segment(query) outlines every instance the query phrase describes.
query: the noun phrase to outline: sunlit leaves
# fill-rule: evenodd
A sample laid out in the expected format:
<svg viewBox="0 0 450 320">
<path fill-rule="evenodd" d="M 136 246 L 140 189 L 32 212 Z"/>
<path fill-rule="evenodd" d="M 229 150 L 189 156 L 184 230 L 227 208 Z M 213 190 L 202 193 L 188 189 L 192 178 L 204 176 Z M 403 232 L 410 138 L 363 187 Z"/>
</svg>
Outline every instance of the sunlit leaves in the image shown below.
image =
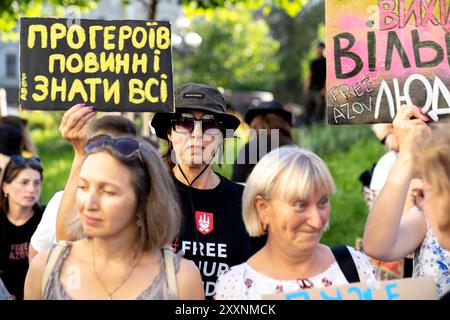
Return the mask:
<svg viewBox="0 0 450 320">
<path fill-rule="evenodd" d="M 14 28 L 20 16 L 38 16 L 61 15 L 61 8 L 64 12 L 67 8 L 76 7 L 81 13 L 85 10 L 91 10 L 96 7 L 97 3 L 101 0 L 2 0 L 0 3 L 0 30 L 2 33 L 2 38 L 14 32 Z"/>
<path fill-rule="evenodd" d="M 233 6 L 238 4 L 243 5 L 252 10 L 263 9 L 264 14 L 269 14 L 272 8 L 276 7 L 281 9 L 285 11 L 289 16 L 293 17 L 297 15 L 300 11 L 310 0 L 180 0 L 179 2 L 185 5 L 188 10 L 203 14 L 208 11 L 217 7 L 228 7 Z"/>
<path fill-rule="evenodd" d="M 279 72 L 277 53 L 280 44 L 270 36 L 268 24 L 262 19 L 255 20 L 251 13 L 242 5 L 238 5 L 233 9 L 221 7 L 211 11 L 207 14 L 194 16 L 188 31 L 193 31 L 199 34 L 203 39 L 202 45 L 198 48 L 182 52 L 174 50 L 174 75 L 177 82 L 195 81 L 225 87 L 230 89 L 249 90 L 271 90 Z"/>
</svg>

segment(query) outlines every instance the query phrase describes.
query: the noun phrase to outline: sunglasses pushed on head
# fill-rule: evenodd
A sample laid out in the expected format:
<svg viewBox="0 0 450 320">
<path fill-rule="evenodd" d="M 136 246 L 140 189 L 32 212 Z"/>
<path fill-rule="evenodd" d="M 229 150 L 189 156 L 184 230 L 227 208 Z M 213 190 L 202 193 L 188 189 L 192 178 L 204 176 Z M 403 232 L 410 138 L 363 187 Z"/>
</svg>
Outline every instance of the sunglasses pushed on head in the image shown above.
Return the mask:
<svg viewBox="0 0 450 320">
<path fill-rule="evenodd" d="M 87 153 L 91 153 L 95 150 L 102 148 L 110 148 L 121 156 L 127 159 L 134 159 L 139 158 L 142 162 L 140 154 L 140 144 L 136 139 L 126 137 L 114 138 L 106 134 L 101 134 L 89 139 L 84 149 Z"/>
</svg>

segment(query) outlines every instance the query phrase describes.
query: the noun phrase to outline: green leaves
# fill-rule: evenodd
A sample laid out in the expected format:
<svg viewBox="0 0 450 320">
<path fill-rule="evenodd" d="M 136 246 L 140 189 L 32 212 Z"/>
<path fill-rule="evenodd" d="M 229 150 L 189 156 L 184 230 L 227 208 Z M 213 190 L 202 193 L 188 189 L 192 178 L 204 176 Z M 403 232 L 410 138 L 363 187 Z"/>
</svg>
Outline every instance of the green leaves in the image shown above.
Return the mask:
<svg viewBox="0 0 450 320">
<path fill-rule="evenodd" d="M 294 17 L 299 13 L 303 6 L 304 6 L 310 1 L 308 0 L 276 0 L 274 1 L 274 5 L 284 10 L 289 16 Z"/>
<path fill-rule="evenodd" d="M 217 8 L 218 7 L 228 7 L 238 5 L 242 5 L 252 10 L 263 9 L 264 14 L 268 15 L 271 11 L 271 8 L 276 7 L 281 9 L 285 11 L 290 17 L 295 17 L 300 11 L 310 0 L 179 0 L 179 3 L 183 4 L 187 6 L 192 10 L 198 10 L 203 11 Z"/>
<path fill-rule="evenodd" d="M 274 82 L 279 74 L 279 64 L 276 54 L 280 44 L 270 36 L 268 24 L 261 19 L 255 20 L 249 10 L 243 6 L 239 5 L 234 9 L 226 8 L 217 8 L 205 15 L 192 17 L 191 26 L 183 33 L 196 32 L 203 38 L 202 45 L 197 48 L 174 48 L 174 75 L 177 83 L 193 81 L 224 87 L 228 89 L 249 90 L 271 90 Z M 172 31 L 176 33 L 177 29 Z"/>
<path fill-rule="evenodd" d="M 100 0 L 2 0 L 0 3 L 0 31 L 2 31 L 2 38 L 8 34 L 10 36 L 20 16 L 40 16 L 51 15 L 60 10 L 72 6 L 78 7 L 81 11 L 93 9 Z"/>
</svg>

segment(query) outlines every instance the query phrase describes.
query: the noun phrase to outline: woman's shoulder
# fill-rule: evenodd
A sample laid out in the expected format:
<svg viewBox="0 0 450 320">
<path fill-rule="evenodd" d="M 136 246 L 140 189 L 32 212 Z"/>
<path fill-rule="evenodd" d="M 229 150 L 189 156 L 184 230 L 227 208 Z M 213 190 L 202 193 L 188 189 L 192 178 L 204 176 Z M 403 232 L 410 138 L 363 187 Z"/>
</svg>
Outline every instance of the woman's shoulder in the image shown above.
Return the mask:
<svg viewBox="0 0 450 320">
<path fill-rule="evenodd" d="M 245 262 L 234 266 L 224 271 L 218 278 L 216 285 L 214 298 L 217 300 L 228 300 L 243 299 L 245 284 L 244 278 L 249 264 Z"/>
<path fill-rule="evenodd" d="M 367 282 L 374 281 L 375 279 L 375 270 L 373 266 L 370 262 L 367 255 L 360 251 L 350 246 L 347 246 L 348 249 L 352 257 L 354 262 L 357 269 L 360 280 L 360 282 Z"/>
<path fill-rule="evenodd" d="M 42 294 L 41 290 L 44 273 L 50 252 L 49 250 L 45 250 L 40 252 L 31 260 L 29 268 L 26 276 L 24 288 L 24 295 L 25 299 L 42 299 Z"/>
<path fill-rule="evenodd" d="M 52 248 L 48 250 L 44 250 L 36 254 L 36 256 L 30 261 L 30 265 L 29 269 L 34 268 L 37 270 L 43 270 L 52 251 L 53 251 L 53 246 Z"/>
<path fill-rule="evenodd" d="M 355 262 L 356 264 L 356 262 L 361 260 L 364 261 L 368 260 L 368 259 L 367 255 L 363 252 L 354 248 L 355 247 L 350 246 L 346 246 L 352 257 Z"/>
<path fill-rule="evenodd" d="M 229 280 L 235 278 L 242 278 L 247 271 L 249 266 L 247 261 L 243 263 L 227 268 L 219 277 L 219 279 L 224 280 Z"/>
<path fill-rule="evenodd" d="M 56 245 L 60 245 L 66 248 L 64 249 L 70 251 L 70 255 L 75 257 L 75 258 L 79 257 L 84 260 L 86 257 L 86 253 L 88 252 L 92 253 L 92 243 L 90 239 L 86 238 L 84 238 L 74 241 L 58 241 Z"/>
<path fill-rule="evenodd" d="M 169 247 L 161 249 L 161 272 L 163 271 L 167 274 L 168 271 L 166 269 L 168 266 L 173 265 L 173 269 L 176 275 L 185 274 L 189 274 L 198 272 L 198 269 L 193 261 L 184 258 L 181 250 L 176 253 L 172 251 Z"/>
<path fill-rule="evenodd" d="M 427 228 L 425 236 L 423 241 L 421 245 L 418 249 L 416 253 L 418 260 L 425 260 L 429 259 L 429 256 L 432 255 L 441 257 L 450 262 L 450 251 L 445 249 L 441 247 L 438 241 L 436 236 L 433 231 L 428 221 L 427 223 Z"/>
<path fill-rule="evenodd" d="M 347 245 L 343 246 L 330 247 L 330 249 L 335 257 L 335 258 L 340 257 L 340 259 L 348 257 L 346 256 L 348 255 L 344 255 L 341 249 L 346 248 L 350 254 L 350 256 L 355 263 L 356 265 L 360 262 L 366 263 L 364 262 L 368 262 L 368 258 L 365 253 L 352 247 Z"/>
<path fill-rule="evenodd" d="M 61 255 L 60 254 L 67 250 L 71 247 L 73 243 L 69 241 L 58 241 L 54 244 L 53 244 L 49 250 L 45 250 L 41 251 L 38 253 L 36 255 L 32 260 L 30 264 L 35 264 L 41 266 L 41 265 L 45 267 L 45 266 L 48 262 L 49 259 L 54 255 L 56 259 L 57 258 Z M 56 254 L 58 257 L 55 256 Z"/>
<path fill-rule="evenodd" d="M 179 260 L 179 269 L 177 273 L 177 277 L 179 285 L 179 298 L 183 300 L 187 299 L 192 300 L 190 299 L 199 300 L 204 299 L 204 292 L 203 288 L 201 275 L 199 270 L 193 261 L 182 258 L 180 254 L 176 254 L 174 258 Z"/>
<path fill-rule="evenodd" d="M 60 240 L 55 243 L 52 246 L 48 252 L 47 258 L 46 260 L 46 264 L 49 263 L 50 259 L 53 259 L 55 264 L 60 260 L 65 260 L 65 259 L 72 250 L 74 243 L 69 241 L 64 241 Z"/>
</svg>

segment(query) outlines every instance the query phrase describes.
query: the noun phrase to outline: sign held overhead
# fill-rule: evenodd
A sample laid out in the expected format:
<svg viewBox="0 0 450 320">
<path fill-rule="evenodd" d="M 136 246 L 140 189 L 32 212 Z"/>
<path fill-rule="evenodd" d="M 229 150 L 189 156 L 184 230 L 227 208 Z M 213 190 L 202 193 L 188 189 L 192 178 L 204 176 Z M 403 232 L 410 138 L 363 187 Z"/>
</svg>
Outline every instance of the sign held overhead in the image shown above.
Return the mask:
<svg viewBox="0 0 450 320">
<path fill-rule="evenodd" d="M 78 24 L 72 24 L 72 20 L 55 18 L 20 18 L 20 103 L 24 109 L 51 110 L 65 110 L 78 103 L 85 103 L 94 105 L 98 111 L 174 112 L 170 23 L 165 21 L 105 20 L 93 20 L 81 19 Z"/>
<path fill-rule="evenodd" d="M 450 114 L 450 23 L 448 14 L 450 5 L 449 1 L 375 0 L 326 0 L 327 49 L 327 115 L 329 124 L 371 123 L 391 123 L 401 105 L 409 103 L 420 107 L 425 114 L 435 121 Z"/>
</svg>

